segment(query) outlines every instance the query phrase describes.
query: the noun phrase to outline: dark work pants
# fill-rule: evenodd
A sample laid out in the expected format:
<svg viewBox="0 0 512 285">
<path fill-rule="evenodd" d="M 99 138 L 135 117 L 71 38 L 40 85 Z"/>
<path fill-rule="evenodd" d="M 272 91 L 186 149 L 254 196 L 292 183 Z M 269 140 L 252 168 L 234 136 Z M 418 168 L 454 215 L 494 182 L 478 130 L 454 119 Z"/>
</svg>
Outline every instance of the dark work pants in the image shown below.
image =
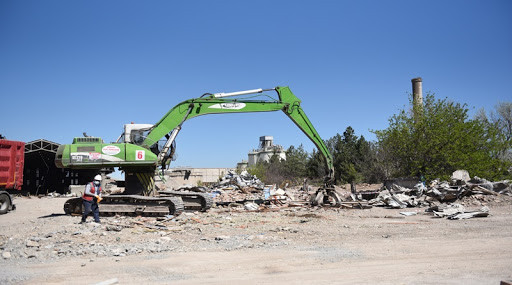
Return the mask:
<svg viewBox="0 0 512 285">
<path fill-rule="evenodd" d="M 89 201 L 84 199 L 83 200 L 84 211 L 82 217 L 82 222 L 85 222 L 88 215 L 92 212 L 94 217 L 95 222 L 99 223 L 100 222 L 99 215 L 99 209 L 98 204 L 93 198 L 93 201 Z"/>
</svg>

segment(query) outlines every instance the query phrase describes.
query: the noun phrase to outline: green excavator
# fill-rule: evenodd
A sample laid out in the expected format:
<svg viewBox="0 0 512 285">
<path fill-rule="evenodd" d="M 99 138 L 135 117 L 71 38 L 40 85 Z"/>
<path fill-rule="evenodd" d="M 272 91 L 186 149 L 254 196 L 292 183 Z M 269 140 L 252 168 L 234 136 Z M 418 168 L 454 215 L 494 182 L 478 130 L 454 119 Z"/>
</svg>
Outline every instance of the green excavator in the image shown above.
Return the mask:
<svg viewBox="0 0 512 285">
<path fill-rule="evenodd" d="M 104 143 L 100 137 L 76 137 L 72 144 L 59 146 L 54 164 L 59 168 L 94 169 L 117 167 L 125 172 L 125 191 L 120 195 L 115 194 L 104 196 L 100 210 L 101 214 L 179 215 L 184 209 L 207 210 L 213 203 L 208 193 L 166 190 L 155 192 L 155 174 L 158 168 L 165 169 L 175 153 L 175 139 L 185 121 L 201 115 L 255 112 L 283 111 L 304 133 L 315 145 L 324 157 L 327 171 L 324 184 L 310 200 L 313 205 L 328 204 L 334 206 L 340 205 L 341 201 L 339 194 L 334 190 L 333 183 L 334 168 L 331 154 L 300 106 L 301 100 L 294 95 L 288 87 L 278 87 L 270 89 L 258 89 L 226 93 L 205 93 L 201 97 L 184 101 L 174 107 L 155 124 L 128 124 L 124 126 L 124 131 L 115 143 Z M 65 212 L 78 214 L 82 213 L 81 197 L 67 200 L 64 207 Z M 253 100 L 241 97 L 276 90 L 279 99 Z"/>
</svg>

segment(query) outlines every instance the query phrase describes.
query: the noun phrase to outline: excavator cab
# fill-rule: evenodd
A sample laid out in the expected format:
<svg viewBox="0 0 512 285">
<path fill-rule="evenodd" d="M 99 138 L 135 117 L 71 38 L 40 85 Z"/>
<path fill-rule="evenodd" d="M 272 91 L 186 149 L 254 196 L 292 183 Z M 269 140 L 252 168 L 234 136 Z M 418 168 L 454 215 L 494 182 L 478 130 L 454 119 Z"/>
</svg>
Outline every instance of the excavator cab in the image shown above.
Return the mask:
<svg viewBox="0 0 512 285">
<path fill-rule="evenodd" d="M 123 132 L 119 137 L 116 142 L 117 143 L 131 143 L 137 145 L 142 145 L 143 142 L 146 138 L 148 134 L 151 130 L 153 126 L 152 124 L 136 124 L 132 123 L 130 124 L 126 124 L 125 123 Z"/>
</svg>

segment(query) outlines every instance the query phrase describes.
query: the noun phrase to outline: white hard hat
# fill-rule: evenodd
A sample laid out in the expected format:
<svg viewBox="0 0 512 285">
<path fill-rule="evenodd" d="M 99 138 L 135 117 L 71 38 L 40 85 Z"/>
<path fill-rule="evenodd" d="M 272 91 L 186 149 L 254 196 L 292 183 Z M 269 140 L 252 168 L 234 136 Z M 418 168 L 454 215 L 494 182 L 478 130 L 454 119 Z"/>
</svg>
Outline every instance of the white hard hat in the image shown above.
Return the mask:
<svg viewBox="0 0 512 285">
<path fill-rule="evenodd" d="M 101 175 L 96 175 L 94 178 L 94 180 L 101 181 L 102 179 Z"/>
</svg>

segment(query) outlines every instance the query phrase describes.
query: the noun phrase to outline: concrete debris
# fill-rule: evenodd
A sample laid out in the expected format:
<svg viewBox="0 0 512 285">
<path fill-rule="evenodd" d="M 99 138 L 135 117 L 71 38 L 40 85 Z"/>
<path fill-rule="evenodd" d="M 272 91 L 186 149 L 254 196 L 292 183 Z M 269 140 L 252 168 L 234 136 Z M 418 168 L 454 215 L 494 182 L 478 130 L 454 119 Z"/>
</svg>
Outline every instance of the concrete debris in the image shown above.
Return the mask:
<svg viewBox="0 0 512 285">
<path fill-rule="evenodd" d="M 216 188 L 226 188 L 237 187 L 241 190 L 245 192 L 247 188 L 263 189 L 263 183 L 255 176 L 250 174 L 244 170 L 239 175 L 233 171 L 229 171 L 221 180 L 216 186 Z"/>
<path fill-rule="evenodd" d="M 466 183 L 471 179 L 468 171 L 464 170 L 457 170 L 452 174 L 451 179 L 452 181 L 456 181 L 458 180 L 466 182 Z"/>
<path fill-rule="evenodd" d="M 124 228 L 121 226 L 111 225 L 107 225 L 105 229 L 108 231 L 112 231 L 119 232 Z"/>
<path fill-rule="evenodd" d="M 412 178 L 388 180 L 379 191 L 364 191 L 356 192 L 352 191 L 349 195 L 354 201 L 365 202 L 373 206 L 382 206 L 391 208 L 400 209 L 415 207 L 430 207 L 426 212 L 432 212 L 434 216 L 452 219 L 467 219 L 477 217 L 488 217 L 490 208 L 486 207 L 473 211 L 467 211 L 462 204 L 469 205 L 478 205 L 485 206 L 489 203 L 495 202 L 498 203 L 505 199 L 503 195 L 512 196 L 512 186 L 511 182 L 507 180 L 496 182 L 492 182 L 475 176 L 471 180 L 468 172 L 464 170 L 458 170 L 453 173 L 450 182 L 437 179 L 430 182 L 428 186 L 423 182 L 416 180 L 416 184 L 412 186 Z M 401 212 L 402 216 L 415 215 L 415 212 Z M 461 201 L 461 203 L 454 203 L 457 201 Z"/>
<path fill-rule="evenodd" d="M 68 190 L 69 193 L 72 194 L 73 194 L 77 197 L 79 197 L 83 195 L 83 192 L 85 188 L 85 185 L 69 185 Z"/>
<path fill-rule="evenodd" d="M 230 236 L 216 236 L 214 239 L 217 241 L 226 240 L 230 239 Z"/>
<path fill-rule="evenodd" d="M 249 211 L 255 211 L 259 209 L 259 207 L 256 203 L 250 202 L 248 202 L 244 204 L 244 208 Z"/>
<path fill-rule="evenodd" d="M 298 187 L 291 187 L 284 189 L 272 185 L 264 188 L 268 189 L 268 199 L 263 199 L 264 192 L 245 194 L 237 189 L 230 190 L 235 198 L 241 200 L 258 194 L 260 199 L 238 203 L 234 199 L 230 205 L 213 207 L 207 212 L 187 212 L 178 216 L 156 217 L 112 216 L 102 217 L 102 224 L 89 223 L 85 224 L 76 224 L 81 217 L 65 216 L 50 216 L 33 221 L 35 230 L 22 235 L 12 234 L 8 237 L 0 234 L 0 250 L 2 262 L 15 262 L 32 259 L 39 261 L 67 258 L 81 258 L 85 260 L 104 257 L 119 258 L 141 254 L 148 254 L 172 252 L 185 252 L 195 247 L 208 251 L 254 248 L 271 249 L 287 244 L 291 238 L 288 233 L 299 237 L 309 232 L 316 234 L 315 227 L 308 226 L 317 224 L 323 227 L 330 224 L 330 220 L 338 214 L 352 216 L 352 214 L 342 214 L 345 210 L 341 208 L 326 210 L 308 207 L 308 203 L 295 200 L 305 191 Z M 461 203 L 446 204 L 431 200 L 429 212 L 439 218 L 454 219 L 466 219 L 489 216 L 489 208 L 474 207 Z M 413 189 L 394 187 L 394 190 L 383 190 L 378 194 L 383 206 L 387 206 L 384 202 L 395 204 L 396 208 L 410 208 L 417 204 L 424 205 L 426 198 L 432 198 L 424 194 L 418 199 L 417 195 L 419 187 Z M 418 209 L 394 211 L 403 219 L 425 219 Z M 340 228 L 333 229 L 333 234 L 339 235 L 341 231 L 355 227 L 351 225 L 341 224 Z M 351 193 L 338 187 L 337 190 L 347 198 Z M 282 196 L 287 197 L 278 204 L 273 199 Z M 476 194 L 472 197 L 499 197 L 483 194 Z M 353 201 L 354 206 L 368 203 L 361 201 Z M 363 217 L 374 217 L 369 214 L 362 214 Z M 395 219 L 397 215 L 383 216 Z M 62 221 L 66 226 L 56 225 Z M 309 193 L 315 191 L 314 186 Z"/>
<path fill-rule="evenodd" d="M 119 282 L 117 278 L 111 278 L 113 279 L 109 279 L 95 284 L 96 285 L 108 285 L 117 284 Z"/>
<path fill-rule="evenodd" d="M 271 191 L 270 194 L 272 196 L 284 196 L 286 194 L 284 190 L 280 189 L 276 189 L 278 190 Z"/>
<path fill-rule="evenodd" d="M 440 206 L 436 206 L 427 210 L 433 212 L 435 217 L 446 217 L 455 215 L 460 213 L 464 213 L 465 209 L 464 205 L 459 204 L 455 203 L 453 204 Z"/>
<path fill-rule="evenodd" d="M 62 195 L 56 192 L 51 192 L 46 195 L 49 197 L 58 197 L 62 196 Z"/>
<path fill-rule="evenodd" d="M 439 217 L 441 218 L 445 217 L 449 219 L 454 220 L 467 219 L 477 217 L 487 217 L 489 214 L 489 208 L 485 206 L 480 209 L 481 210 L 475 211 L 466 211 L 464 206 L 459 204 L 451 204 L 444 208 L 437 211 L 433 211 L 435 217 Z"/>
<path fill-rule="evenodd" d="M 368 203 L 377 206 L 388 206 L 392 208 L 399 208 L 414 207 L 418 206 L 419 202 L 417 200 L 415 196 L 410 196 L 406 194 L 402 193 L 394 193 L 388 190 L 384 190 L 379 193 L 378 197 L 369 201 Z"/>
<path fill-rule="evenodd" d="M 468 197 L 473 197 L 477 199 L 483 199 L 481 195 L 491 195 L 498 198 L 502 195 L 507 195 L 512 196 L 511 188 L 511 184 L 508 180 L 496 182 L 491 182 L 475 176 L 473 179 L 469 179 L 469 174 L 464 170 L 460 170 L 453 173 L 451 182 L 443 181 L 436 179 L 431 182 L 428 187 L 423 183 L 419 181 L 414 187 L 408 188 L 398 184 L 388 184 L 389 189 L 385 186 L 381 190 L 377 197 L 368 201 L 369 204 L 375 206 L 386 206 L 392 208 L 401 208 L 423 206 L 429 206 L 436 202 L 447 203 L 452 203 L 458 200 Z M 358 200 L 363 202 L 362 195 L 351 195 Z"/>
<path fill-rule="evenodd" d="M 489 215 L 488 210 L 486 211 L 475 211 L 471 212 L 461 213 L 458 214 L 453 216 L 449 216 L 448 219 L 454 220 L 467 219 L 477 217 L 486 217 Z"/>
<path fill-rule="evenodd" d="M 242 208 L 248 211 L 256 211 L 269 208 L 284 207 L 304 206 L 309 197 L 308 193 L 304 194 L 298 187 L 292 190 L 282 189 L 274 185 L 264 185 L 260 179 L 244 170 L 239 174 L 233 171 L 229 171 L 219 182 L 210 186 L 205 191 L 210 194 L 216 206 L 226 206 L 232 209 L 237 208 Z"/>
<path fill-rule="evenodd" d="M 470 185 L 478 185 L 484 188 L 489 190 L 493 190 L 494 186 L 492 185 L 494 184 L 489 181 L 485 179 L 475 176 L 474 178 L 469 181 L 468 181 Z"/>
<path fill-rule="evenodd" d="M 26 245 L 26 247 L 40 247 L 39 243 L 36 241 L 31 240 L 27 240 Z"/>
</svg>

